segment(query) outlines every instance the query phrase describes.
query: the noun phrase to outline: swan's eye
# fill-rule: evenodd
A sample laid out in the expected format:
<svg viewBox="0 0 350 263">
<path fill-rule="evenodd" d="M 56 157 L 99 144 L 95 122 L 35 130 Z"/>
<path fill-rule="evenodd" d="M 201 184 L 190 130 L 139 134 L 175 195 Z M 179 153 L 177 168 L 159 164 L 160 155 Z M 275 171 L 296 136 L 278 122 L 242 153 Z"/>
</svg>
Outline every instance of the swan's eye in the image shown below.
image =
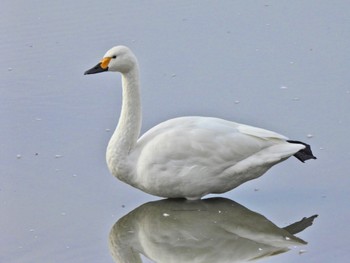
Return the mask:
<svg viewBox="0 0 350 263">
<path fill-rule="evenodd" d="M 115 59 L 117 56 L 114 55 L 112 58 Z"/>
</svg>

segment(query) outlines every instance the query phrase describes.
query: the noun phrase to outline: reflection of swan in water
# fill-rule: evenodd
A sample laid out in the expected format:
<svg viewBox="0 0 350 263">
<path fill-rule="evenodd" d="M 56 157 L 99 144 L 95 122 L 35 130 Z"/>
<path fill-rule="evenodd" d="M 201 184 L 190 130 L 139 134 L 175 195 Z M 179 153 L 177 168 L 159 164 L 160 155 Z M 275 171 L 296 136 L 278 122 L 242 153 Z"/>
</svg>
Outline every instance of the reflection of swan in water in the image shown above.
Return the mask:
<svg viewBox="0 0 350 263">
<path fill-rule="evenodd" d="M 151 194 L 163 197 L 198 199 L 209 193 L 222 193 L 228 191 L 249 180 L 255 179 L 263 174 L 274 165 L 285 160 L 293 155 L 303 162 L 309 159 L 315 159 L 308 144 L 296 141 L 290 141 L 285 137 L 274 132 L 250 126 L 215 118 L 197 117 L 182 117 L 169 120 L 154 127 L 139 138 L 141 126 L 141 102 L 140 97 L 138 64 L 135 56 L 127 47 L 118 46 L 108 50 L 101 62 L 84 74 L 92 74 L 107 71 L 122 73 L 123 98 L 121 114 L 117 128 L 109 142 L 106 155 L 108 167 L 112 174 L 121 180 L 133 186 Z"/>
<path fill-rule="evenodd" d="M 228 199 L 220 198 L 211 198 L 191 202 L 181 199 L 170 199 L 151 202 L 142 205 L 120 219 L 112 228 L 110 234 L 110 250 L 115 261 L 119 263 L 126 262 L 130 263 L 141 262 L 140 253 L 152 260 L 159 263 L 184 262 L 243 262 L 270 256 L 288 251 L 290 246 L 307 244 L 303 240 L 293 235 L 311 225 L 316 215 L 302 220 L 284 228 L 280 228 L 258 213 L 251 211 L 237 203 Z"/>
</svg>

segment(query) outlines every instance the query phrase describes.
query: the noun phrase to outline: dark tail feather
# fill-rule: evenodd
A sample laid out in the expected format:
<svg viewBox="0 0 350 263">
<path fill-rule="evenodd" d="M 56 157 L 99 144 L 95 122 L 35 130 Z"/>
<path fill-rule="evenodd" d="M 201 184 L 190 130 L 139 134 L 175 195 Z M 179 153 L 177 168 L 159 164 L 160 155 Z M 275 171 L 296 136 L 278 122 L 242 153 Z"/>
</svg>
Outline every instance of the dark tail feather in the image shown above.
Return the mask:
<svg viewBox="0 0 350 263">
<path fill-rule="evenodd" d="M 313 154 L 310 145 L 307 144 L 299 141 L 287 140 L 287 142 L 292 143 L 298 144 L 302 144 L 306 146 L 306 148 L 299 151 L 295 154 L 294 155 L 296 158 L 302 162 L 305 162 L 306 160 L 313 159 L 317 159 Z"/>
<path fill-rule="evenodd" d="M 319 216 L 317 215 L 313 215 L 313 216 L 306 218 L 305 216 L 303 219 L 288 226 L 287 226 L 283 228 L 291 234 L 296 234 L 302 231 L 308 227 L 312 225 L 315 218 Z"/>
</svg>

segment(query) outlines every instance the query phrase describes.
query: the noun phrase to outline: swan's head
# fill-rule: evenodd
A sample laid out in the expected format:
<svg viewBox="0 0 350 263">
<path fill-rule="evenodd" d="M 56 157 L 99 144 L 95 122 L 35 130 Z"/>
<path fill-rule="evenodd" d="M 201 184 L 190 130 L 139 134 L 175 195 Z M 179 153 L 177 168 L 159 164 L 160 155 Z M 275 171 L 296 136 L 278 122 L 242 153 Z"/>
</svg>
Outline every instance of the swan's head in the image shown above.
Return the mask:
<svg viewBox="0 0 350 263">
<path fill-rule="evenodd" d="M 93 74 L 108 71 L 126 73 L 133 69 L 137 63 L 137 61 L 134 55 L 130 49 L 124 46 L 116 46 L 107 51 L 103 58 L 102 59 L 97 65 L 90 69 L 85 72 L 84 74 Z"/>
</svg>

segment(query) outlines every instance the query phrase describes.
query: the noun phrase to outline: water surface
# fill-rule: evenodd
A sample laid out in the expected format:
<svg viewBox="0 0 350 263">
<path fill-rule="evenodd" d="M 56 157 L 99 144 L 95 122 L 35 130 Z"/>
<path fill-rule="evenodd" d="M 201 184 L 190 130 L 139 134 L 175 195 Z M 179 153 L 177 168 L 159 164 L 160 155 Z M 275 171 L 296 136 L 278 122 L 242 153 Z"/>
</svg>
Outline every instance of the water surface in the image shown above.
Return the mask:
<svg viewBox="0 0 350 263">
<path fill-rule="evenodd" d="M 109 175 L 104 158 L 106 145 L 117 122 L 121 103 L 120 78 L 117 74 L 100 74 L 92 77 L 83 76 L 83 72 L 98 62 L 107 49 L 120 43 L 132 48 L 140 61 L 143 104 L 143 131 L 168 118 L 185 115 L 203 115 L 220 117 L 277 131 L 289 137 L 310 143 L 318 160 L 303 164 L 293 158 L 275 167 L 261 178 L 245 184 L 222 196 L 262 215 L 279 227 L 284 227 L 305 217 L 318 214 L 313 226 L 296 235 L 309 243 L 301 247 L 292 247 L 288 252 L 264 259 L 259 262 L 347 262 L 350 231 L 348 225 L 349 179 L 347 165 L 350 155 L 348 148 L 350 81 L 348 72 L 349 64 L 350 31 L 347 22 L 350 16 L 349 5 L 343 1 L 324 2 L 316 1 L 224 1 L 217 3 L 198 1 L 177 1 L 172 3 L 157 1 L 70 1 L 48 2 L 36 0 L 30 1 L 10 1 L 4 0 L 0 12 L 0 32 L 3 39 L 0 44 L 1 95 L 0 108 L 1 127 L 0 190 L 0 261 L 10 263 L 33 262 L 113 262 L 108 246 L 109 233 L 115 223 L 130 212 L 148 202 L 160 199 L 136 190 Z"/>
</svg>

